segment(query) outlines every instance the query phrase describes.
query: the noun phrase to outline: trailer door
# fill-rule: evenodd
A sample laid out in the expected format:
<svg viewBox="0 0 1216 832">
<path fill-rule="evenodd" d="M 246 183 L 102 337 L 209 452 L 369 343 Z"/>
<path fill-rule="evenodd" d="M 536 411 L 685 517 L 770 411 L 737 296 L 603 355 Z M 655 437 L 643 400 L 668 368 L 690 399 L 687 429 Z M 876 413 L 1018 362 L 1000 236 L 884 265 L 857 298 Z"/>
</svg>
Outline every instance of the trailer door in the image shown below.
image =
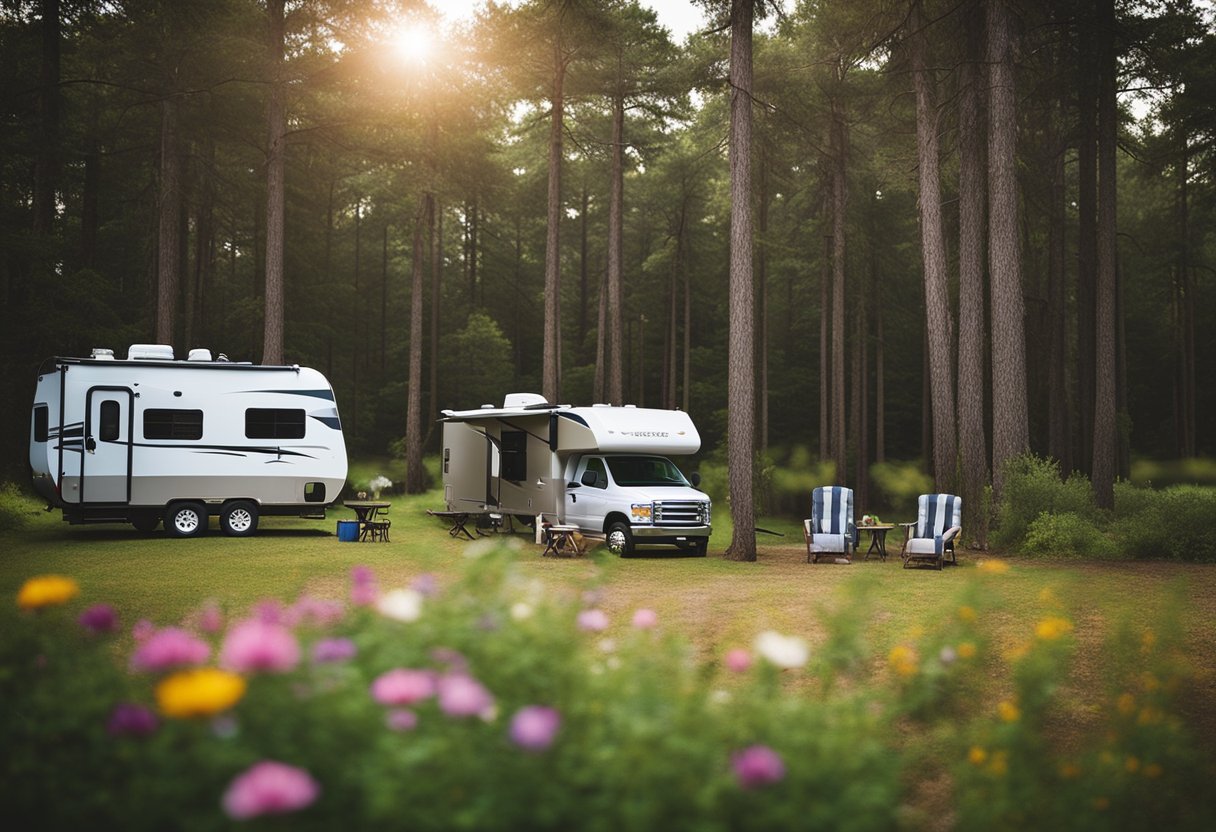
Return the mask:
<svg viewBox="0 0 1216 832">
<path fill-rule="evenodd" d="M 93 387 L 87 393 L 84 432 L 84 449 L 81 466 L 81 503 L 129 504 L 132 464 L 133 394 L 128 387 Z"/>
</svg>

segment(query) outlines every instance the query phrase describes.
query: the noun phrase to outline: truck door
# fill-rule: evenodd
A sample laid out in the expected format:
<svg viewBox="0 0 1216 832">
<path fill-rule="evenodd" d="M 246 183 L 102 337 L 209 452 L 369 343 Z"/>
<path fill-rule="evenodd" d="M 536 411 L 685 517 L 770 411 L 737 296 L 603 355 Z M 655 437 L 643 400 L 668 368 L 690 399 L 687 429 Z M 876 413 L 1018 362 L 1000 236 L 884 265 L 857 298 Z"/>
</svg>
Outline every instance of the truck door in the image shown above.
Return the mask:
<svg viewBox="0 0 1216 832">
<path fill-rule="evenodd" d="M 86 417 L 84 427 L 84 450 L 82 455 L 80 503 L 129 503 L 133 452 L 132 438 L 133 416 L 133 396 L 130 389 L 122 387 L 93 387 L 86 393 Z"/>
<path fill-rule="evenodd" d="M 579 483 L 579 487 L 567 487 L 565 501 L 565 522 L 578 526 L 585 531 L 595 533 L 604 532 L 604 517 L 606 510 L 606 491 L 609 483 L 606 466 L 602 457 L 586 456 L 579 462 L 573 482 Z M 595 480 L 593 485 L 582 485 L 584 474 L 589 471 L 595 473 Z"/>
</svg>

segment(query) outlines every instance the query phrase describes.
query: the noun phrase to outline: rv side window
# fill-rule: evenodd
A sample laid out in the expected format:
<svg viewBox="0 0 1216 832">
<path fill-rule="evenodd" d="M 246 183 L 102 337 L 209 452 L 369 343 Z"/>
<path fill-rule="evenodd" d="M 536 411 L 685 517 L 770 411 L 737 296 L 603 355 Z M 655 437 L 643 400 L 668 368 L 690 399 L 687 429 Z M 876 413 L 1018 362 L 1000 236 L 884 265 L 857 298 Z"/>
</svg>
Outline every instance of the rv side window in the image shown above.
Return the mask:
<svg viewBox="0 0 1216 832">
<path fill-rule="evenodd" d="M 35 442 L 46 442 L 48 439 L 49 423 L 49 408 L 45 405 L 36 405 L 33 411 L 33 438 Z"/>
<path fill-rule="evenodd" d="M 248 439 L 298 439 L 305 437 L 305 411 L 301 409 L 284 409 L 250 408 L 245 411 L 245 434 Z"/>
<path fill-rule="evenodd" d="M 586 471 L 596 472 L 597 476 L 596 481 L 593 487 L 604 489 L 608 487 L 609 482 L 604 461 L 600 457 L 595 457 L 587 460 L 586 467 Z"/>
<path fill-rule="evenodd" d="M 120 407 L 119 402 L 112 400 L 104 400 L 100 405 L 99 438 L 103 441 L 115 441 L 119 439 L 120 429 Z"/>
<path fill-rule="evenodd" d="M 198 440 L 202 438 L 203 430 L 203 412 L 199 410 L 147 409 L 143 416 L 143 432 L 146 439 Z"/>
<path fill-rule="evenodd" d="M 501 464 L 502 478 L 512 482 L 520 482 L 527 479 L 527 434 L 523 431 L 504 431 L 500 436 L 502 457 Z"/>
</svg>

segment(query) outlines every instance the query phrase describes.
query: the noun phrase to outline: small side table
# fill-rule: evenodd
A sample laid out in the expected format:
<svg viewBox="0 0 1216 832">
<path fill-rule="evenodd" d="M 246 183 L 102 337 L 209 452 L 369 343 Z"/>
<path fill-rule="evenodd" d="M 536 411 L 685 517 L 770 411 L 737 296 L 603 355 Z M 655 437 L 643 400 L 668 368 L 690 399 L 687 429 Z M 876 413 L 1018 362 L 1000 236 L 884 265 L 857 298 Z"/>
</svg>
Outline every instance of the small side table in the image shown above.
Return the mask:
<svg viewBox="0 0 1216 832">
<path fill-rule="evenodd" d="M 578 539 L 579 527 L 575 525 L 549 525 L 545 531 L 545 548 L 541 556 L 567 557 L 576 556 L 583 554 Z"/>
<path fill-rule="evenodd" d="M 870 531 L 871 541 L 864 559 L 868 560 L 871 554 L 878 554 L 884 563 L 887 557 L 886 544 L 886 538 L 887 532 L 894 528 L 894 525 L 888 524 L 875 524 L 871 525 L 860 525 L 856 527 L 860 530 Z"/>
</svg>

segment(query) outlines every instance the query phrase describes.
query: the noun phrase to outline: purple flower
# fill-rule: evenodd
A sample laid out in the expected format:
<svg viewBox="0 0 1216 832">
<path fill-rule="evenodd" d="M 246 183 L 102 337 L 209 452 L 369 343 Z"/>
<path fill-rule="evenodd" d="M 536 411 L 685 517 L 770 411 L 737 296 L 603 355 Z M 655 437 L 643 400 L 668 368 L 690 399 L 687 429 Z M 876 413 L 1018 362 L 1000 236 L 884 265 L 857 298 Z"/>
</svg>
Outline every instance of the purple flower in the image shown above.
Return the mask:
<svg viewBox="0 0 1216 832">
<path fill-rule="evenodd" d="M 284 624 L 286 612 L 281 601 L 274 599 L 265 599 L 253 605 L 251 618 L 267 624 Z"/>
<path fill-rule="evenodd" d="M 367 566 L 354 566 L 351 572 L 352 585 L 351 592 L 352 603 L 359 606 L 369 606 L 375 604 L 379 594 L 377 584 L 373 572 Z"/>
<path fill-rule="evenodd" d="M 605 630 L 608 626 L 608 617 L 601 609 L 588 609 L 580 612 L 577 617 L 577 625 L 580 630 L 591 632 L 597 632 Z"/>
<path fill-rule="evenodd" d="M 122 736 L 141 737 L 149 736 L 158 729 L 158 719 L 152 711 L 142 705 L 131 703 L 119 703 L 112 711 L 107 721 L 106 731 L 112 736 L 118 737 Z"/>
<path fill-rule="evenodd" d="M 411 587 L 425 597 L 432 597 L 438 593 L 438 583 L 435 575 L 428 573 L 423 573 L 414 578 L 411 583 Z"/>
<path fill-rule="evenodd" d="M 634 614 L 632 621 L 633 626 L 638 629 L 652 629 L 658 624 L 658 615 L 654 610 L 643 608 L 637 610 Z"/>
<path fill-rule="evenodd" d="M 433 671 L 397 668 L 386 672 L 375 679 L 371 686 L 371 695 L 379 704 L 391 706 L 411 705 L 433 696 L 437 690 Z"/>
<path fill-rule="evenodd" d="M 132 627 L 132 637 L 138 643 L 144 642 L 156 632 L 156 627 L 149 619 L 141 619 Z"/>
<path fill-rule="evenodd" d="M 90 607 L 80 614 L 77 623 L 92 634 L 100 634 L 114 632 L 118 626 L 118 617 L 114 607 L 108 604 L 102 603 Z"/>
<path fill-rule="evenodd" d="M 495 703 L 493 696 L 476 680 L 464 673 L 447 674 L 439 679 L 437 689 L 440 709 L 447 715 L 453 717 L 479 716 L 485 719 L 493 718 Z"/>
<path fill-rule="evenodd" d="M 751 667 L 753 660 L 751 655 L 746 649 L 740 648 L 734 648 L 727 653 L 725 657 L 725 663 L 727 668 L 733 672 L 738 673 L 746 672 Z"/>
<path fill-rule="evenodd" d="M 195 636 L 179 628 L 169 627 L 152 632 L 140 643 L 132 657 L 131 664 L 134 669 L 144 671 L 161 671 L 176 667 L 200 665 L 209 658 L 211 651 L 210 646 Z"/>
<path fill-rule="evenodd" d="M 776 783 L 785 777 L 785 768 L 781 758 L 773 749 L 763 745 L 753 745 L 732 755 L 732 768 L 741 788 L 752 789 Z"/>
<path fill-rule="evenodd" d="M 264 761 L 254 765 L 232 781 L 222 798 L 222 806 L 230 818 L 244 820 L 266 814 L 281 814 L 302 809 L 314 802 L 320 791 L 319 785 L 306 770 L 273 761 Z"/>
<path fill-rule="evenodd" d="M 297 640 L 288 628 L 281 624 L 255 618 L 240 622 L 232 627 L 225 638 L 219 659 L 220 665 L 226 669 L 242 673 L 259 671 L 284 672 L 293 669 L 300 661 L 300 648 Z"/>
<path fill-rule="evenodd" d="M 407 709 L 390 709 L 386 715 L 386 726 L 392 730 L 402 732 L 414 730 L 418 723 L 418 717 L 415 712 Z"/>
<path fill-rule="evenodd" d="M 223 614 L 218 604 L 214 601 L 209 601 L 198 611 L 197 618 L 197 625 L 203 632 L 215 634 L 219 632 L 223 627 Z"/>
<path fill-rule="evenodd" d="M 518 746 L 529 751 L 541 751 L 546 749 L 553 743 L 561 723 L 560 714 L 554 709 L 543 706 L 530 705 L 522 708 L 513 715 L 509 731 L 510 738 Z"/>
<path fill-rule="evenodd" d="M 339 622 L 345 613 L 343 604 L 339 601 L 314 598 L 310 596 L 302 596 L 286 611 L 284 623 L 290 626 L 296 626 L 302 624 L 311 624 L 323 628 Z"/>
<path fill-rule="evenodd" d="M 312 647 L 312 660 L 316 663 L 323 663 L 347 661 L 356 655 L 357 649 L 353 641 L 347 638 L 327 638 L 317 641 Z"/>
<path fill-rule="evenodd" d="M 468 668 L 468 662 L 464 655 L 453 649 L 445 647 L 438 647 L 431 650 L 430 655 L 431 659 L 435 662 L 444 665 L 448 672 L 461 673 L 466 673 Z"/>
</svg>

